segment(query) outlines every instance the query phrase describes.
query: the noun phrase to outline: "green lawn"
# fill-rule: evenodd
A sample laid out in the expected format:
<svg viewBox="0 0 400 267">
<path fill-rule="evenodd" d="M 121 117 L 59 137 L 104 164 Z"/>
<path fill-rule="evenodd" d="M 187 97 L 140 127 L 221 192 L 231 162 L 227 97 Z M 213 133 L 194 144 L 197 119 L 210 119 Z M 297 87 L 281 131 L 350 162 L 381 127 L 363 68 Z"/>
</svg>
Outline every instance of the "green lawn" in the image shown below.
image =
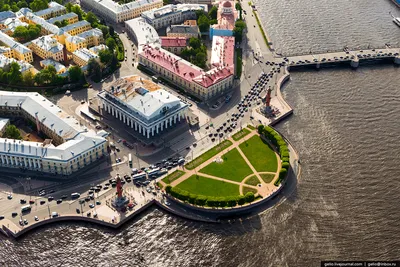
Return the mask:
<svg viewBox="0 0 400 267">
<path fill-rule="evenodd" d="M 239 195 L 239 185 L 234 184 L 212 179 L 207 178 L 200 176 L 193 175 L 176 186 L 181 189 L 195 194 L 207 196 L 234 196 Z"/>
<path fill-rule="evenodd" d="M 247 127 L 252 130 L 256 129 L 254 126 L 249 124 Z"/>
<path fill-rule="evenodd" d="M 256 186 L 256 185 L 260 184 L 260 182 L 258 178 L 257 179 L 256 175 L 254 175 L 252 176 L 246 180 L 245 184 L 250 185 Z"/>
<path fill-rule="evenodd" d="M 260 174 L 261 179 L 262 178 L 265 183 L 270 183 L 273 179 L 275 176 L 275 174 Z"/>
<path fill-rule="evenodd" d="M 273 150 L 269 145 L 269 144 L 264 141 L 257 135 L 255 135 L 241 144 L 239 146 L 242 151 L 253 166 L 258 172 L 277 172 L 277 159 Z"/>
<path fill-rule="evenodd" d="M 250 131 L 248 129 L 244 128 L 243 129 L 233 135 L 232 138 L 236 141 L 240 140 L 242 138 L 250 133 Z"/>
<path fill-rule="evenodd" d="M 190 162 L 185 165 L 185 168 L 191 170 L 202 164 L 202 163 L 206 161 L 217 154 L 221 151 L 228 147 L 232 145 L 232 142 L 228 140 L 225 140 L 216 146 L 207 151 L 197 158 Z"/>
<path fill-rule="evenodd" d="M 257 190 L 253 188 L 247 187 L 243 187 L 243 194 L 244 196 L 247 192 L 251 192 L 255 194 L 257 193 Z"/>
<path fill-rule="evenodd" d="M 246 177 L 252 173 L 251 169 L 246 163 L 236 148 L 235 148 L 225 154 L 221 157 L 223 161 L 222 163 L 213 162 L 208 165 L 200 170 L 200 172 L 207 174 L 234 181 L 240 182 Z"/>
<path fill-rule="evenodd" d="M 186 173 L 180 170 L 177 170 L 173 172 L 167 176 L 162 179 L 163 182 L 167 184 L 173 183 L 172 182 L 185 174 Z"/>
</svg>

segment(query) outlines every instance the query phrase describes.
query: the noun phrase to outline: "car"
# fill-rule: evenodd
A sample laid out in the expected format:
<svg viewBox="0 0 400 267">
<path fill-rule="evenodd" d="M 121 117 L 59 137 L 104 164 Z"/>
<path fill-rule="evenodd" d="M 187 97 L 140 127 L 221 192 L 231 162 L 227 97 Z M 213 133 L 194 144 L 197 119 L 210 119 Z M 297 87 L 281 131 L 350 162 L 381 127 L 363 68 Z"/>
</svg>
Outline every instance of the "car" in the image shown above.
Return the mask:
<svg viewBox="0 0 400 267">
<path fill-rule="evenodd" d="M 19 223 L 22 227 L 24 224 L 23 220 L 21 219 L 20 218 Z"/>
<path fill-rule="evenodd" d="M 30 200 L 29 203 L 30 204 L 34 204 L 36 202 L 34 200 Z"/>
<path fill-rule="evenodd" d="M 95 206 L 95 205 L 91 203 L 89 206 L 90 208 L 94 208 Z"/>
<path fill-rule="evenodd" d="M 164 204 L 167 206 L 170 206 L 170 203 L 166 200 L 164 200 Z"/>
<path fill-rule="evenodd" d="M 85 203 L 85 199 L 81 199 L 80 201 L 79 199 L 79 204 L 84 204 Z"/>
<path fill-rule="evenodd" d="M 80 209 L 78 208 L 76 208 L 76 213 L 80 214 Z"/>
<path fill-rule="evenodd" d="M 115 147 L 115 149 L 117 152 L 121 152 L 120 151 L 119 147 Z"/>
<path fill-rule="evenodd" d="M 25 204 L 26 202 L 26 200 L 24 199 L 20 199 L 20 204 Z"/>
<path fill-rule="evenodd" d="M 57 199 L 56 203 L 59 204 L 60 204 L 64 201 L 61 199 Z"/>
<path fill-rule="evenodd" d="M 46 201 L 45 200 L 41 200 L 40 202 L 40 206 L 41 205 L 45 204 Z"/>
<path fill-rule="evenodd" d="M 60 215 L 56 212 L 52 212 L 51 217 L 54 218 L 58 217 Z"/>
<path fill-rule="evenodd" d="M 25 218 L 23 222 L 25 226 L 26 225 L 28 224 L 28 220 L 26 219 Z"/>
<path fill-rule="evenodd" d="M 119 143 L 123 140 L 121 139 L 119 139 L 118 138 L 117 143 Z"/>
<path fill-rule="evenodd" d="M 15 217 L 19 214 L 16 212 L 12 212 L 11 216 L 14 217 Z"/>
<path fill-rule="evenodd" d="M 62 195 L 61 198 L 63 200 L 68 198 L 68 196 L 66 195 Z"/>
<path fill-rule="evenodd" d="M 87 214 L 87 217 L 89 217 L 91 216 L 91 212 L 87 212 L 86 216 Z"/>
<path fill-rule="evenodd" d="M 121 162 L 122 162 L 121 158 L 118 158 L 118 161 Z"/>
<path fill-rule="evenodd" d="M 96 205 L 101 205 L 101 202 L 100 201 L 96 201 Z"/>
<path fill-rule="evenodd" d="M 55 197 L 50 196 L 49 195 L 48 200 L 49 202 L 55 199 L 53 198 Z"/>
<path fill-rule="evenodd" d="M 39 220 L 38 216 L 34 216 L 34 220 L 36 221 L 40 221 Z"/>
<path fill-rule="evenodd" d="M 43 196 L 47 193 L 43 190 L 41 191 L 39 191 L 39 196 Z"/>
<path fill-rule="evenodd" d="M 104 189 L 105 190 L 106 190 L 110 187 L 106 186 L 102 188 Z"/>
<path fill-rule="evenodd" d="M 90 201 L 90 197 L 86 197 L 85 200 L 86 202 Z"/>
</svg>

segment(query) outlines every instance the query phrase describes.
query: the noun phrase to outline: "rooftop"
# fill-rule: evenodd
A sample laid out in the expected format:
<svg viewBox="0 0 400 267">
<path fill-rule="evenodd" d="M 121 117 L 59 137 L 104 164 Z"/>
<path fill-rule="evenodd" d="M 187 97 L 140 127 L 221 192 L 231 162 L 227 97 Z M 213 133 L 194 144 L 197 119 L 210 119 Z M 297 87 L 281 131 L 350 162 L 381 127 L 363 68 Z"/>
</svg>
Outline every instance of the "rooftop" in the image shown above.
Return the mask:
<svg viewBox="0 0 400 267">
<path fill-rule="evenodd" d="M 63 50 L 63 45 L 59 43 L 55 39 L 50 36 L 52 35 L 48 35 L 46 36 L 42 36 L 30 42 L 35 44 L 42 49 L 53 53 L 57 53 Z"/>
<path fill-rule="evenodd" d="M 162 2 L 161 0 L 141 0 L 130 2 L 126 4 L 121 5 L 118 3 L 111 0 L 92 0 L 95 2 L 100 5 L 101 5 L 110 10 L 110 11 L 114 13 L 118 13 L 126 11 L 131 9 L 135 9 L 142 6 L 153 4 L 153 3 Z"/>
<path fill-rule="evenodd" d="M 23 22 L 17 18 L 9 18 L 5 20 L 4 19 L 3 23 L 6 27 L 5 31 L 6 30 L 9 30 L 13 32 L 14 32 L 15 28 L 19 26 L 28 26 L 28 24 L 24 22 Z"/>
<path fill-rule="evenodd" d="M 60 16 L 55 17 L 48 20 L 46 21 L 48 22 L 52 24 L 53 24 L 58 21 L 60 21 L 60 22 L 64 20 L 67 20 L 74 17 L 78 17 L 78 15 L 72 12 L 66 14 L 64 14 Z"/>
<path fill-rule="evenodd" d="M 66 39 L 66 41 L 68 41 L 70 43 L 76 43 L 74 44 L 85 42 L 86 40 L 85 38 L 77 36 L 78 35 L 73 36 L 69 35 Z"/>
<path fill-rule="evenodd" d="M 95 29 L 91 29 L 87 31 L 81 33 L 76 36 L 78 36 L 83 38 L 87 38 L 92 36 L 96 36 L 99 37 L 103 36 L 103 34 L 101 30 L 96 28 Z"/>
<path fill-rule="evenodd" d="M 9 123 L 9 119 L 5 118 L 0 118 L 0 131 L 4 131 L 3 130 L 8 123 Z"/>
<path fill-rule="evenodd" d="M 16 18 L 16 14 L 14 12 L 10 11 L 4 11 L 0 12 L 0 24 L 4 22 L 3 21 L 9 18 Z"/>
<path fill-rule="evenodd" d="M 161 46 L 164 47 L 186 47 L 187 45 L 187 41 L 185 37 L 161 37 Z"/>
<path fill-rule="evenodd" d="M 236 21 L 238 17 L 238 13 L 236 9 L 234 8 L 235 4 L 231 1 L 226 1 L 224 2 L 220 1 L 217 16 L 218 24 L 212 25 L 211 26 L 212 28 L 217 29 L 224 29 L 233 30 Z"/>
<path fill-rule="evenodd" d="M 160 39 L 158 34 L 156 30 L 149 24 L 148 24 L 144 18 L 136 18 L 131 20 L 125 21 L 125 25 L 132 30 L 135 34 L 138 46 L 139 53 L 140 51 L 141 53 L 142 46 L 146 44 L 152 44 L 159 45 L 160 43 Z"/>
<path fill-rule="evenodd" d="M 66 67 L 62 64 L 52 59 L 45 59 L 41 61 L 40 60 L 40 64 L 46 67 L 51 65 L 54 66 L 57 72 L 57 73 L 66 71 Z"/>
<path fill-rule="evenodd" d="M 17 60 L 13 58 L 9 58 L 5 56 L 2 54 L 0 54 L 0 68 L 2 68 L 2 69 L 6 66 L 10 65 L 11 63 L 15 62 L 20 66 L 20 70 L 22 74 L 23 73 L 32 69 L 33 69 L 33 66 L 27 62 L 19 60 Z"/>
<path fill-rule="evenodd" d="M 99 57 L 95 54 L 91 52 L 86 48 L 82 48 L 82 49 L 77 50 L 72 53 L 81 59 L 87 62 L 91 59 L 93 58 L 97 58 Z"/>
<path fill-rule="evenodd" d="M 79 21 L 75 23 L 67 25 L 67 26 L 60 28 L 61 31 L 66 32 L 70 31 L 77 28 L 89 25 L 91 24 L 85 20 L 81 20 L 83 21 Z"/>
<path fill-rule="evenodd" d="M 35 15 L 39 16 L 43 16 L 49 14 L 53 14 L 51 13 L 65 10 L 67 9 L 62 5 L 61 5 L 56 2 L 50 2 L 49 4 L 49 8 L 38 11 L 34 13 Z"/>
<path fill-rule="evenodd" d="M 147 123 L 158 119 L 169 114 L 169 112 L 175 111 L 178 109 L 186 107 L 188 105 L 178 100 L 180 99 L 165 90 L 159 85 L 135 75 L 133 76 L 122 78 L 118 80 L 110 87 L 105 91 L 116 99 L 135 116 Z"/>
<path fill-rule="evenodd" d="M 107 46 L 103 44 L 99 44 L 101 45 L 95 46 L 90 48 L 89 50 L 91 53 L 98 54 L 99 52 L 99 51 L 107 49 Z"/>
<path fill-rule="evenodd" d="M 27 18 L 36 24 L 40 25 L 43 28 L 49 32 L 53 34 L 55 34 L 59 35 L 63 32 L 61 32 L 59 27 L 46 21 L 46 20 L 28 11 L 26 14 Z"/>
<path fill-rule="evenodd" d="M 184 33 L 193 34 L 197 34 L 199 33 L 199 29 L 197 26 L 187 25 L 172 25 L 168 27 L 166 31 L 168 35 L 168 33 L 179 33 L 186 34 Z"/>
<path fill-rule="evenodd" d="M 96 135 L 95 131 L 89 131 L 74 118 L 63 111 L 51 102 L 39 94 L 35 93 L 0 91 L 0 106 L 19 107 L 33 117 L 35 117 L 47 127 L 66 140 L 66 142 L 56 147 L 52 145 L 46 145 L 42 143 L 0 138 L 0 152 L 18 154 L 29 155 L 35 157 L 48 158 L 58 160 L 66 160 L 75 157 L 91 148 L 96 144 L 104 143 L 106 140 Z"/>
</svg>

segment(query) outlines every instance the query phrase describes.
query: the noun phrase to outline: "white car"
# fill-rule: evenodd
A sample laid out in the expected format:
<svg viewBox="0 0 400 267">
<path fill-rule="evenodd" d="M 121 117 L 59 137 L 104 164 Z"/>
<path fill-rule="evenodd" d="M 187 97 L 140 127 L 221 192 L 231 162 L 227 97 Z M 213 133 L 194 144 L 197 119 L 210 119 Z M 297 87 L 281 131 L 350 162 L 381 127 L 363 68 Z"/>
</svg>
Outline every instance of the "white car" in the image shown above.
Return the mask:
<svg viewBox="0 0 400 267">
<path fill-rule="evenodd" d="M 34 216 L 34 220 L 37 221 L 39 221 L 39 218 L 36 216 Z"/>
<path fill-rule="evenodd" d="M 94 204 L 90 204 L 89 206 L 90 208 L 94 208 L 96 206 Z"/>
</svg>

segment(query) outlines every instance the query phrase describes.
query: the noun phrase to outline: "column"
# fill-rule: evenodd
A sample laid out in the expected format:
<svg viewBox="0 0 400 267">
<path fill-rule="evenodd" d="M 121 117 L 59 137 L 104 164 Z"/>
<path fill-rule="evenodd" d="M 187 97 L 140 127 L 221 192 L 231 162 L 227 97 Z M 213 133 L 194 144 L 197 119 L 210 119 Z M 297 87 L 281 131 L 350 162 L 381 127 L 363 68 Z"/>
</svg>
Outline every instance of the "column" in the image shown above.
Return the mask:
<svg viewBox="0 0 400 267">
<path fill-rule="evenodd" d="M 1 155 L 1 163 L 4 164 L 5 160 L 4 162 L 4 157 L 5 156 Z"/>
<path fill-rule="evenodd" d="M 177 114 L 175 114 L 174 117 L 174 124 L 176 124 Z"/>
<path fill-rule="evenodd" d="M 132 119 L 130 120 L 131 126 L 132 129 L 134 127 L 134 123 Z"/>
<path fill-rule="evenodd" d="M 160 133 L 159 132 L 159 124 L 157 124 L 156 127 L 156 134 Z"/>
<path fill-rule="evenodd" d="M 125 114 L 122 115 L 123 121 L 123 123 L 127 122 L 124 120 L 126 119 Z"/>
<path fill-rule="evenodd" d="M 165 123 L 165 127 L 167 130 L 168 126 L 168 120 L 167 118 L 164 122 Z"/>
<path fill-rule="evenodd" d="M 146 129 L 143 127 L 142 126 L 143 136 L 146 136 Z"/>
<path fill-rule="evenodd" d="M 180 122 L 181 118 L 181 113 L 182 112 L 178 113 L 178 122 Z"/>
<path fill-rule="evenodd" d="M 123 120 L 122 116 L 122 112 L 120 110 L 119 115 L 121 122 Z"/>
<path fill-rule="evenodd" d="M 139 133 L 141 133 L 141 125 L 139 123 L 138 127 L 139 129 Z"/>
<path fill-rule="evenodd" d="M 29 169 L 30 168 L 32 168 L 32 161 L 31 163 L 32 159 L 28 158 Z"/>
<path fill-rule="evenodd" d="M 154 136 L 154 127 L 152 127 L 152 136 Z"/>
<path fill-rule="evenodd" d="M 24 159 L 24 167 L 27 167 L 27 162 L 25 156 Z"/>
<path fill-rule="evenodd" d="M 112 106 L 108 105 L 108 112 L 110 115 L 111 111 L 111 107 Z"/>
<path fill-rule="evenodd" d="M 134 125 L 135 123 L 135 131 L 139 130 L 137 129 L 138 127 L 137 128 L 138 125 L 135 121 Z"/>
<path fill-rule="evenodd" d="M 160 125 L 161 127 L 161 131 L 163 131 L 164 121 L 162 121 Z"/>
<path fill-rule="evenodd" d="M 147 138 L 149 138 L 150 130 L 151 129 L 147 129 Z"/>
<path fill-rule="evenodd" d="M 171 116 L 169 120 L 169 125 L 172 126 L 172 122 L 173 118 Z"/>
<path fill-rule="evenodd" d="M 114 109 L 115 108 L 111 107 L 111 113 L 113 117 L 114 115 Z"/>
</svg>

